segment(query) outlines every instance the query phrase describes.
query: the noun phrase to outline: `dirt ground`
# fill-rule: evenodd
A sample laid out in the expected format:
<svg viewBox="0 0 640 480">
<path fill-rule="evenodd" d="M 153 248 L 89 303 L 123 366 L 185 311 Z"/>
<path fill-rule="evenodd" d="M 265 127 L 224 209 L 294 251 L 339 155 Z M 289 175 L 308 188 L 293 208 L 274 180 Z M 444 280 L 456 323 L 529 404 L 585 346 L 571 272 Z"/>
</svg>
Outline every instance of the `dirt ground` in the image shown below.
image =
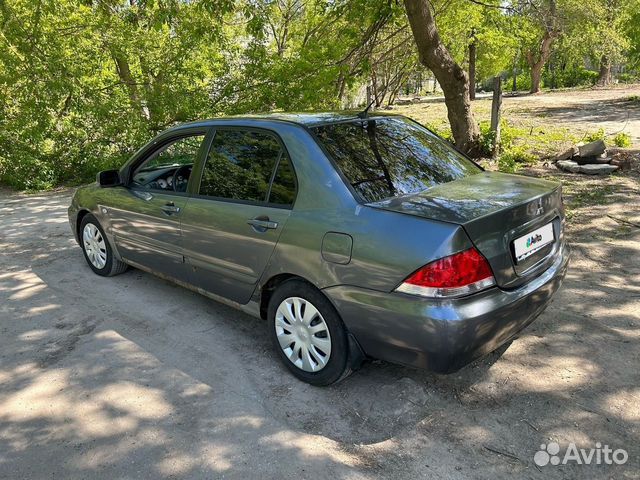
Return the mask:
<svg viewBox="0 0 640 480">
<path fill-rule="evenodd" d="M 545 134 L 552 150 L 560 145 L 563 133 L 577 141 L 601 128 L 607 136 L 606 140 L 611 144 L 613 137 L 618 133 L 623 132 L 629 135 L 635 146 L 640 146 L 640 85 L 622 85 L 604 89 L 560 90 L 539 95 L 513 95 L 507 92 L 503 98 L 502 117 L 512 125 L 526 128 L 534 137 L 533 142 L 544 143 Z M 394 107 L 393 112 L 407 115 L 419 121 L 435 125 L 446 126 L 446 108 L 441 98 L 427 99 L 422 103 Z M 491 95 L 481 95 L 473 104 L 473 111 L 478 121 L 490 119 L 491 103 Z"/>
<path fill-rule="evenodd" d="M 30 196 L 0 191 L 0 478 L 311 478 L 315 479 L 422 478 L 460 479 L 531 478 L 640 478 L 640 171 L 604 178 L 582 177 L 542 168 L 526 172 L 563 180 L 568 208 L 567 236 L 574 252 L 567 279 L 546 312 L 508 346 L 452 375 L 442 376 L 379 362 L 369 362 L 341 384 L 321 389 L 298 382 L 280 365 L 270 348 L 265 323 L 135 269 L 111 279 L 92 274 L 70 232 L 65 213 L 72 193 L 67 190 Z M 542 443 L 590 449 L 599 445 L 628 451 L 625 465 L 536 465 L 533 460 Z"/>
<path fill-rule="evenodd" d="M 516 117 L 522 121 L 526 121 L 536 117 L 544 122 L 586 134 L 601 128 L 610 136 L 623 131 L 630 135 L 634 144 L 640 146 L 640 85 L 622 85 L 615 88 L 603 89 L 595 89 L 553 92 L 540 95 L 528 95 L 512 97 L 506 96 L 504 102 L 504 115 Z"/>
</svg>

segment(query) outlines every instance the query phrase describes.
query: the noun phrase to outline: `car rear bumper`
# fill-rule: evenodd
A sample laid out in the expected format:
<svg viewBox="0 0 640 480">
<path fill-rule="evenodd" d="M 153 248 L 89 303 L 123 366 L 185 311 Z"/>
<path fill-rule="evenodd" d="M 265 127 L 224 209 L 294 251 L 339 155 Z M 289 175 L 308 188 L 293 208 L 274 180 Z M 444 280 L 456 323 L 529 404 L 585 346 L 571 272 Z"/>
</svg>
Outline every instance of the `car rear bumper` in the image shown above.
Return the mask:
<svg viewBox="0 0 640 480">
<path fill-rule="evenodd" d="M 464 298 L 449 300 L 433 300 L 394 292 L 388 293 L 349 286 L 328 287 L 324 291 L 339 311 L 345 324 L 368 356 L 388 361 L 427 369 L 441 373 L 447 373 L 455 371 L 477 358 L 494 350 L 509 340 L 534 320 L 545 308 L 561 284 L 567 269 L 569 258 L 569 246 L 563 243 L 554 263 L 540 275 L 517 289 L 507 290 L 495 288 Z"/>
</svg>

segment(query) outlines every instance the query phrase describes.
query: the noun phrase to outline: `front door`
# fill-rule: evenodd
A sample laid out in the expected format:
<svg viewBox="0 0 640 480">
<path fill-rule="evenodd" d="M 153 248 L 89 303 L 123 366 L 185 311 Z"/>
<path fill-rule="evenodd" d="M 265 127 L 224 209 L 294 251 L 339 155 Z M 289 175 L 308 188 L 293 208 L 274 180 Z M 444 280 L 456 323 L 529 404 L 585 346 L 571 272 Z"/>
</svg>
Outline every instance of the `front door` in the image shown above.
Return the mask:
<svg viewBox="0 0 640 480">
<path fill-rule="evenodd" d="M 181 218 L 188 202 L 187 187 L 193 168 L 204 142 L 205 131 L 168 138 L 165 142 L 143 159 L 134 169 L 126 189 L 125 197 L 111 213 L 113 233 L 118 250 L 125 261 L 171 278 L 184 281 L 188 280 L 184 263 L 182 237 L 180 227 Z"/>
<path fill-rule="evenodd" d="M 202 289 L 242 304 L 248 302 L 265 268 L 288 218 L 295 198 L 296 189 L 295 176 L 287 153 L 280 139 L 273 133 L 265 130 L 232 128 L 217 128 L 208 155 L 201 171 L 201 180 L 197 193 L 190 199 L 182 217 L 182 228 L 184 240 L 184 255 L 189 268 L 189 282 Z"/>
</svg>

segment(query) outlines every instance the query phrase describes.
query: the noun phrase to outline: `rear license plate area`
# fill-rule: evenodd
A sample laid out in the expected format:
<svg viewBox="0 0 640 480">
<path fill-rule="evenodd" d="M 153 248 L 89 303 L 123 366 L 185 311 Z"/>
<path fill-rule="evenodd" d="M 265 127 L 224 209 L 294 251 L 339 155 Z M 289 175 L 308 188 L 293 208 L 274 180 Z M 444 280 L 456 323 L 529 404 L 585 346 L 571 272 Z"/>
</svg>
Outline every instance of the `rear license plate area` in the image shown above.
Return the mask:
<svg viewBox="0 0 640 480">
<path fill-rule="evenodd" d="M 515 239 L 512 243 L 514 258 L 517 264 L 521 263 L 547 246 L 552 244 L 555 240 L 555 236 L 552 222 L 549 223 Z"/>
</svg>

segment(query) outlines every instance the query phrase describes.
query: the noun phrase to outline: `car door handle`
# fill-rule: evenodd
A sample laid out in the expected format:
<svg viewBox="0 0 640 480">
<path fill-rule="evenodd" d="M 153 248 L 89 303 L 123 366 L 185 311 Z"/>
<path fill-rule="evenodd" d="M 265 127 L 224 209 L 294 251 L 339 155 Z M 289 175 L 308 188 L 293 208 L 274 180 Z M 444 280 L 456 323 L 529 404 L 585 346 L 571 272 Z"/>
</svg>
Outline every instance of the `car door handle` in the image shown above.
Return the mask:
<svg viewBox="0 0 640 480">
<path fill-rule="evenodd" d="M 180 211 L 180 207 L 175 206 L 174 202 L 169 202 L 160 208 L 167 215 L 171 215 L 178 214 Z"/>
<path fill-rule="evenodd" d="M 275 229 L 279 226 L 277 222 L 271 221 L 267 218 L 266 219 L 260 218 L 253 218 L 255 219 L 250 219 L 246 222 L 253 227 L 259 230 L 265 231 L 268 229 Z"/>
</svg>

